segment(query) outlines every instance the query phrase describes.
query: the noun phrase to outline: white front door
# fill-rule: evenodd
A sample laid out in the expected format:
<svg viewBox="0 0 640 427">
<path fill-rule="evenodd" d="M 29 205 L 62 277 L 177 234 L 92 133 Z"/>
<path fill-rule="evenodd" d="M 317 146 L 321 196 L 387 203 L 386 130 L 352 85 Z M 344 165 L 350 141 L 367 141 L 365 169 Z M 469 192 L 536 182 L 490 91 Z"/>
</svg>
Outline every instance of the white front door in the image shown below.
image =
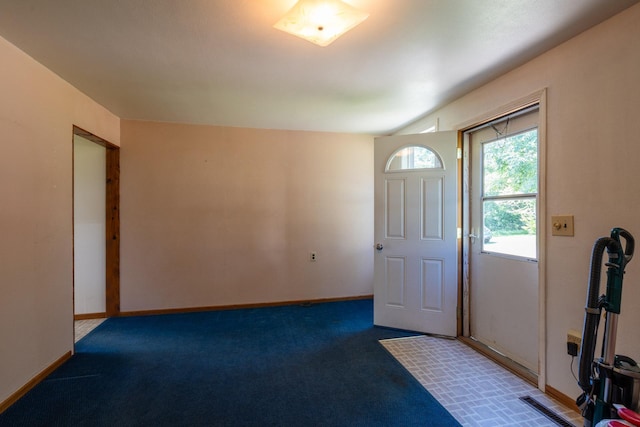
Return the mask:
<svg viewBox="0 0 640 427">
<path fill-rule="evenodd" d="M 457 257 L 457 216 L 456 212 L 457 192 L 457 131 L 375 138 L 375 204 L 374 321 L 376 325 L 455 337 L 457 330 L 456 314 L 458 290 Z"/>
</svg>

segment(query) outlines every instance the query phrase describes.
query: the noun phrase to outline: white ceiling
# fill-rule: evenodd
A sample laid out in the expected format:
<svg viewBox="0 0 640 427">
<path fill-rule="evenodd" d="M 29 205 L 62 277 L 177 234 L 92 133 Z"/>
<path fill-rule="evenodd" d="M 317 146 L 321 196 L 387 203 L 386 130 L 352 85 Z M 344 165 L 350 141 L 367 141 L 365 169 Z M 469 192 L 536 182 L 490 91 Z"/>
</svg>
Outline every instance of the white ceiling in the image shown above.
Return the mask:
<svg viewBox="0 0 640 427">
<path fill-rule="evenodd" d="M 639 0 L 345 0 L 352 5 L 371 13 L 366 21 L 324 49 L 271 27 L 297 0 L 0 0 L 0 36 L 4 37 L 121 118 L 244 127 L 388 134 L 438 107 L 512 69 L 632 5 Z"/>
</svg>

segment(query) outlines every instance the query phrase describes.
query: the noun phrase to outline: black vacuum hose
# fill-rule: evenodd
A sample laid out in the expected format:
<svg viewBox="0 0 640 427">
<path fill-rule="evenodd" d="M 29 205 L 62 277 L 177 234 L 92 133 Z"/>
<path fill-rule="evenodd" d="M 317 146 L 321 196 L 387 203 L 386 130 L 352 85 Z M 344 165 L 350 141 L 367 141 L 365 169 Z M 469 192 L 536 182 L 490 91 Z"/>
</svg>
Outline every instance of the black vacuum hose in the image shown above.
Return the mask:
<svg viewBox="0 0 640 427">
<path fill-rule="evenodd" d="M 602 257 L 605 249 L 612 251 L 619 249 L 619 243 L 615 240 L 609 237 L 602 237 L 595 241 L 592 253 L 590 269 L 590 274 L 584 320 L 583 333 L 579 358 L 579 379 L 578 384 L 585 393 L 589 392 L 591 388 L 591 372 L 597 338 L 597 334 L 600 317 L 599 297 Z"/>
</svg>

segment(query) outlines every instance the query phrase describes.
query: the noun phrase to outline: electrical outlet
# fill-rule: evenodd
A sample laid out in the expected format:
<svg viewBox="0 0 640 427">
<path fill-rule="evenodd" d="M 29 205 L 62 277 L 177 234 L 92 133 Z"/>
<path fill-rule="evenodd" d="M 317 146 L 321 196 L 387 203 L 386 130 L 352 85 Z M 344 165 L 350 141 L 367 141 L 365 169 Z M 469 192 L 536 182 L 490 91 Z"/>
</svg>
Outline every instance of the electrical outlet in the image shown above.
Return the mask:
<svg viewBox="0 0 640 427">
<path fill-rule="evenodd" d="M 572 356 L 577 356 L 581 345 L 581 335 L 579 331 L 573 330 L 569 330 L 567 336 L 567 353 Z"/>
<path fill-rule="evenodd" d="M 579 347 L 581 344 L 582 335 L 579 331 L 573 330 L 569 330 L 567 336 L 567 342 L 570 342 L 578 345 Z"/>
<path fill-rule="evenodd" d="M 309 257 L 309 261 L 313 262 L 317 261 L 317 253 L 315 252 L 310 252 Z"/>
</svg>

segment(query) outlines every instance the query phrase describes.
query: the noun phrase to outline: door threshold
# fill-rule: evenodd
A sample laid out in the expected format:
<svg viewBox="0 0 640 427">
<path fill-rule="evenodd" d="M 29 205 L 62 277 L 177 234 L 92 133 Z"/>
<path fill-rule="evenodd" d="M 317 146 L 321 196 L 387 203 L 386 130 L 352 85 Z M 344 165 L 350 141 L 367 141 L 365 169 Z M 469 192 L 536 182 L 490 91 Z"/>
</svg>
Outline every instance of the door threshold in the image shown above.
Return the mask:
<svg viewBox="0 0 640 427">
<path fill-rule="evenodd" d="M 491 348 L 470 337 L 459 336 L 458 340 L 495 362 L 517 376 L 528 382 L 535 387 L 538 388 L 538 375 L 534 372 Z"/>
</svg>

